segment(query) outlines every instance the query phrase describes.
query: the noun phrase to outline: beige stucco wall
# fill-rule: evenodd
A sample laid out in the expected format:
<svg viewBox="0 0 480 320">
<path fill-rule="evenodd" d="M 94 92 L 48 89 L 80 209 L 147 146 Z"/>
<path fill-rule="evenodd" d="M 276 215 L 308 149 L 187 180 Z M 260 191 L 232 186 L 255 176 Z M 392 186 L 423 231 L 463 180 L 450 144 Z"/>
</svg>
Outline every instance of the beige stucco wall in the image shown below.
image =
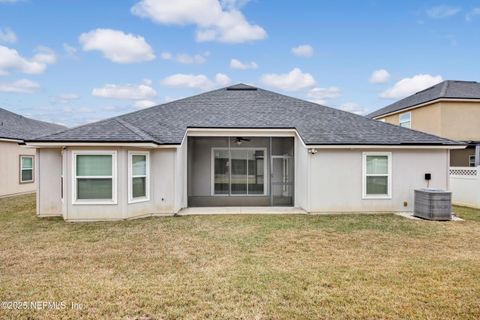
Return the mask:
<svg viewBox="0 0 480 320">
<path fill-rule="evenodd" d="M 442 125 L 441 115 L 442 117 L 440 104 L 436 103 L 408 111 L 406 112 L 411 112 L 412 129 L 429 133 L 436 135 L 441 135 L 442 130 L 441 123 Z M 385 122 L 397 125 L 399 125 L 399 115 L 404 112 L 401 112 L 385 117 L 384 116 Z"/>
<path fill-rule="evenodd" d="M 177 149 L 150 149 L 150 201 L 128 204 L 128 150 L 146 150 L 122 147 L 114 148 L 67 148 L 64 152 L 63 164 L 64 168 L 64 200 L 60 196 L 60 175 L 62 163 L 61 149 L 40 149 L 37 153 L 37 177 L 40 182 L 38 194 L 38 212 L 39 216 L 61 215 L 69 221 L 119 220 L 158 214 L 173 214 L 187 205 L 187 149 L 185 145 Z M 430 187 L 448 189 L 449 151 L 436 149 L 388 149 L 384 150 L 318 149 L 317 154 L 310 154 L 296 137 L 295 142 L 295 206 L 302 208 L 309 212 L 321 213 L 334 212 L 363 212 L 412 211 L 414 189 L 425 187 L 424 173 L 432 173 Z M 117 150 L 117 204 L 72 204 L 72 154 L 74 150 Z M 385 151 L 392 152 L 392 199 L 362 199 L 362 155 L 363 151 Z"/>
<path fill-rule="evenodd" d="M 448 150 L 403 150 L 399 149 L 379 150 L 350 150 L 320 149 L 316 155 L 309 155 L 309 198 L 308 212 L 358 212 L 399 211 L 413 211 L 414 189 L 427 187 L 424 177 L 424 173 L 432 173 L 430 187 L 448 190 Z M 362 199 L 362 151 L 392 152 L 392 199 Z M 404 207 L 404 201 L 408 203 Z"/>
<path fill-rule="evenodd" d="M 440 135 L 454 140 L 465 141 L 471 140 L 474 141 L 480 141 L 480 102 L 441 102 L 442 116 L 442 133 Z"/>
<path fill-rule="evenodd" d="M 310 155 L 307 148 L 305 148 L 299 138 L 300 137 L 295 137 L 294 145 L 295 149 L 294 153 L 295 155 L 294 163 L 295 167 L 294 178 L 294 195 L 295 207 L 302 208 L 307 211 L 309 210 L 309 201 L 308 197 L 309 193 L 309 183 L 310 179 L 309 170 L 309 165 Z"/>
<path fill-rule="evenodd" d="M 36 180 L 32 183 L 20 183 L 20 155 L 35 155 L 36 151 L 34 149 L 21 146 L 16 142 L 0 141 L 0 196 L 8 196 L 18 194 L 34 192 L 36 189 Z M 34 170 L 35 172 L 35 165 Z"/>
<path fill-rule="evenodd" d="M 480 102 L 474 101 L 441 101 L 410 110 L 412 117 L 412 129 L 418 130 L 454 140 L 463 141 L 480 141 Z M 385 119 L 385 122 L 399 125 L 399 114 L 404 112 L 400 112 L 395 114 L 380 118 L 378 119 Z"/>
<path fill-rule="evenodd" d="M 136 203 L 128 203 L 128 151 L 149 151 L 145 149 L 128 148 L 124 147 L 114 148 L 103 147 L 99 148 L 68 148 L 64 150 L 64 199 L 62 200 L 60 194 L 60 173 L 62 162 L 61 149 L 40 149 L 38 154 L 40 186 L 37 198 L 38 198 L 37 214 L 41 216 L 62 215 L 66 220 L 71 221 L 116 220 L 147 216 L 157 214 L 173 214 L 181 208 L 186 200 L 181 195 L 177 196 L 179 189 L 187 185 L 181 181 L 176 181 L 179 171 L 175 169 L 177 162 L 182 163 L 183 156 L 177 156 L 177 149 L 150 149 L 150 200 Z M 72 159 L 75 150 L 117 150 L 117 204 L 73 204 Z M 175 185 L 181 186 L 175 189 Z"/>
<path fill-rule="evenodd" d="M 61 180 L 62 160 L 61 149 L 37 149 L 36 160 L 36 180 L 38 181 L 37 200 L 36 204 L 37 206 L 37 211 L 42 216 L 61 216 L 63 208 L 61 198 Z"/>
</svg>

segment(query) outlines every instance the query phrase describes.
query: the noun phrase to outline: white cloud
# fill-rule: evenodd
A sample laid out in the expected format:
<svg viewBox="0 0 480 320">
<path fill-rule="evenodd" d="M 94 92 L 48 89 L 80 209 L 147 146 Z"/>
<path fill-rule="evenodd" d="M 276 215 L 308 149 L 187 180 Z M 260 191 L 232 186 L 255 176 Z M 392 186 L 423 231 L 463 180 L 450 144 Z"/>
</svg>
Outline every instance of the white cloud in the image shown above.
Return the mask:
<svg viewBox="0 0 480 320">
<path fill-rule="evenodd" d="M 56 63 L 57 59 L 56 55 L 53 50 L 47 47 L 42 46 L 38 46 L 35 51 L 36 53 L 33 58 L 33 62 L 34 61 L 45 64 L 52 64 Z"/>
<path fill-rule="evenodd" d="M 230 78 L 226 75 L 221 73 L 217 73 L 215 77 L 215 79 L 216 83 L 222 86 L 227 86 L 230 82 Z"/>
<path fill-rule="evenodd" d="M 138 109 L 142 109 L 154 106 L 155 104 L 156 106 L 156 102 L 149 100 L 139 100 L 134 103 L 134 107 Z"/>
<path fill-rule="evenodd" d="M 165 96 L 164 100 L 165 102 L 166 103 L 181 99 L 184 97 L 178 97 L 176 98 L 168 96 Z"/>
<path fill-rule="evenodd" d="M 325 104 L 327 99 L 334 99 L 340 97 L 341 93 L 341 90 L 337 87 L 330 87 L 326 88 L 316 87 L 310 90 L 307 94 L 311 101 L 317 103 L 321 104 Z"/>
<path fill-rule="evenodd" d="M 44 47 L 39 47 L 36 49 L 36 53 L 33 58 L 29 59 L 23 57 L 14 49 L 9 48 L 4 46 L 0 46 L 0 75 L 4 75 L 8 74 L 10 70 L 13 70 L 28 74 L 40 74 L 44 72 L 48 64 L 52 64 L 56 61 L 56 57 L 54 53 L 51 49 Z"/>
<path fill-rule="evenodd" d="M 465 19 L 470 22 L 471 21 L 476 17 L 480 15 L 480 7 L 478 7 L 473 9 L 466 14 Z"/>
<path fill-rule="evenodd" d="M 9 82 L 0 82 L 0 92 L 17 93 L 32 93 L 36 91 L 40 88 L 40 85 L 30 80 L 26 79 L 22 79 L 17 81 Z"/>
<path fill-rule="evenodd" d="M 405 78 L 399 81 L 392 87 L 381 93 L 380 96 L 381 98 L 392 99 L 399 99 L 413 94 L 417 92 L 425 89 L 439 83 L 443 80 L 440 75 L 434 76 L 427 74 L 419 74 L 409 78 Z"/>
<path fill-rule="evenodd" d="M 97 29 L 80 35 L 79 41 L 84 51 L 90 51 L 97 50 L 103 53 L 104 57 L 112 61 L 112 62 L 125 64 L 130 63 L 135 63 L 153 60 L 155 57 L 153 50 L 143 37 L 138 35 L 128 34 L 118 30 L 106 29 Z"/>
<path fill-rule="evenodd" d="M 107 84 L 100 88 L 94 88 L 92 91 L 92 95 L 98 97 L 115 99 L 130 100 L 147 100 L 156 96 L 157 94 L 155 90 L 150 86 L 152 81 L 146 80 L 143 84 L 138 85 L 128 84 L 123 85 L 111 84 Z"/>
<path fill-rule="evenodd" d="M 261 82 L 269 86 L 277 88 L 288 91 L 295 91 L 314 86 L 316 81 L 312 75 L 308 73 L 303 73 L 300 68 L 295 68 L 288 73 L 284 74 L 264 74 L 261 78 Z"/>
<path fill-rule="evenodd" d="M 240 43 L 265 39 L 267 35 L 266 31 L 261 27 L 257 25 L 249 23 L 239 9 L 240 5 L 240 1 L 226 1 L 220 2 L 217 0 L 184 0 L 180 1 L 162 0 L 141 0 L 130 9 L 133 14 L 143 18 L 149 18 L 156 23 L 170 25 L 186 25 L 193 24 L 197 26 L 196 37 L 197 41 L 201 42 L 206 41 L 216 41 L 228 43 Z"/>
<path fill-rule="evenodd" d="M 54 97 L 53 100 L 54 102 L 65 103 L 69 103 L 72 101 L 77 100 L 80 98 L 78 94 L 72 93 L 65 93 Z"/>
<path fill-rule="evenodd" d="M 300 45 L 291 49 L 292 53 L 300 57 L 309 57 L 313 56 L 314 52 L 314 51 L 313 47 L 307 44 L 303 45 Z"/>
<path fill-rule="evenodd" d="M 0 3 L 15 3 L 25 1 L 23 0 L 0 0 Z"/>
<path fill-rule="evenodd" d="M 67 106 L 63 108 L 63 111 L 66 113 L 91 113 L 95 111 L 91 108 L 85 107 L 75 107 Z"/>
<path fill-rule="evenodd" d="M 74 58 L 78 57 L 77 56 L 77 49 L 74 47 L 66 43 L 63 43 L 63 48 L 67 56 Z"/>
<path fill-rule="evenodd" d="M 162 52 L 161 54 L 161 58 L 165 60 L 169 60 L 173 58 L 173 55 L 169 52 Z"/>
<path fill-rule="evenodd" d="M 428 9 L 426 13 L 431 18 L 437 19 L 449 17 L 455 15 L 461 11 L 461 7 L 456 7 L 445 5 L 438 5 L 440 6 L 435 6 Z"/>
<path fill-rule="evenodd" d="M 169 52 L 162 52 L 161 54 L 161 58 L 165 60 L 174 60 L 177 62 L 184 64 L 202 64 L 206 62 L 206 58 L 210 55 L 209 51 L 202 54 L 197 54 L 193 55 L 185 54 L 184 53 L 175 55 L 175 56 Z"/>
<path fill-rule="evenodd" d="M 245 63 L 237 59 L 231 59 L 230 64 L 230 68 L 235 69 L 241 70 L 252 69 L 257 69 L 258 67 L 258 66 L 255 62 Z"/>
<path fill-rule="evenodd" d="M 388 71 L 384 69 L 374 70 L 369 80 L 372 83 L 379 84 L 386 83 L 389 81 L 390 77 L 390 75 Z"/>
<path fill-rule="evenodd" d="M 223 86 L 227 85 L 230 81 L 229 77 L 221 73 L 217 73 L 215 77 L 215 81 L 210 80 L 208 77 L 202 74 L 195 75 L 193 74 L 175 74 L 165 78 L 160 82 L 164 85 L 174 87 L 181 87 L 194 88 L 203 90 L 207 90 L 211 89 L 217 85 Z"/>
<path fill-rule="evenodd" d="M 365 115 L 369 112 L 368 111 L 366 108 L 362 107 L 356 103 L 352 102 L 348 102 L 343 104 L 338 108 L 341 110 L 346 111 L 360 115 Z"/>
<path fill-rule="evenodd" d="M 6 27 L 7 28 L 0 29 L 0 42 L 9 43 L 14 43 L 17 41 L 17 37 L 16 35 L 10 28 Z"/>
</svg>

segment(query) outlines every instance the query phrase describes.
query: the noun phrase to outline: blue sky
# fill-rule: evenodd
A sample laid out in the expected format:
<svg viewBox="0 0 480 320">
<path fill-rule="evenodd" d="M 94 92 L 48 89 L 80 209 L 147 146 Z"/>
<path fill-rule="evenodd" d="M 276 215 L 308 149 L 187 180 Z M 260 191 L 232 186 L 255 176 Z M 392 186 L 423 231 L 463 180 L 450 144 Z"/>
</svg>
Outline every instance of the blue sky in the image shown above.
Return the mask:
<svg viewBox="0 0 480 320">
<path fill-rule="evenodd" d="M 75 1 L 0 0 L 0 107 L 31 117 L 72 126 L 109 117 L 235 83 L 242 82 L 357 113 L 367 113 L 445 79 L 479 80 L 480 32 L 480 1 L 372 1 L 184 0 Z"/>
</svg>

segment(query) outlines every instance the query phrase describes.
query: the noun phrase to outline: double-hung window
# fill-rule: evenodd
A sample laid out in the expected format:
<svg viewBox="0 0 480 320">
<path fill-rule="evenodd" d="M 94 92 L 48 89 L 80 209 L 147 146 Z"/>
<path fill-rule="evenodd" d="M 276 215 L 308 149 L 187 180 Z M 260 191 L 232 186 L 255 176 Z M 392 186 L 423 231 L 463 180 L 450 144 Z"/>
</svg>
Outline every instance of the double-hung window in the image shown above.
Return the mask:
<svg viewBox="0 0 480 320">
<path fill-rule="evenodd" d="M 34 156 L 32 155 L 21 155 L 20 158 L 20 183 L 30 183 L 34 182 L 34 174 L 33 170 L 34 162 Z"/>
<path fill-rule="evenodd" d="M 73 155 L 73 199 L 75 204 L 87 203 L 88 204 L 115 204 L 117 200 L 116 189 L 116 151 L 75 151 Z"/>
<path fill-rule="evenodd" d="M 469 167 L 475 167 L 475 155 L 469 155 Z"/>
<path fill-rule="evenodd" d="M 391 198 L 392 183 L 392 179 L 391 175 L 392 169 L 391 153 L 365 152 L 363 155 L 363 198 L 370 199 L 387 199 Z"/>
<path fill-rule="evenodd" d="M 149 201 L 149 178 L 150 172 L 149 156 L 149 152 L 132 152 L 134 151 L 128 153 L 128 183 L 129 203 L 145 201 Z"/>
<path fill-rule="evenodd" d="M 399 119 L 399 125 L 402 126 L 400 127 L 411 128 L 411 112 L 408 112 L 400 114 Z"/>
</svg>

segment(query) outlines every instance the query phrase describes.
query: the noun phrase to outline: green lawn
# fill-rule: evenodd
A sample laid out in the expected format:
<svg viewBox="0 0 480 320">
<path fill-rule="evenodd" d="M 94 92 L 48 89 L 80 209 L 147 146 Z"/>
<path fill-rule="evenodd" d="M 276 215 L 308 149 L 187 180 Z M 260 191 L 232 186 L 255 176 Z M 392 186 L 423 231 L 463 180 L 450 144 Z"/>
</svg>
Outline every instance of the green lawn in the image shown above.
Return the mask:
<svg viewBox="0 0 480 320">
<path fill-rule="evenodd" d="M 0 301 L 64 301 L 68 306 L 63 310 L 14 310 L 0 309 L 0 319 L 50 318 L 133 319 L 146 314 L 155 319 L 209 319 L 402 319 L 407 318 L 430 319 L 480 319 L 480 211 L 456 207 L 458 214 L 468 220 L 461 222 L 440 222 L 414 221 L 391 215 L 279 216 L 202 216 L 150 218 L 124 222 L 72 224 L 58 219 L 36 219 L 33 195 L 0 200 Z M 81 310 L 70 309 L 71 302 L 81 304 Z"/>
</svg>

